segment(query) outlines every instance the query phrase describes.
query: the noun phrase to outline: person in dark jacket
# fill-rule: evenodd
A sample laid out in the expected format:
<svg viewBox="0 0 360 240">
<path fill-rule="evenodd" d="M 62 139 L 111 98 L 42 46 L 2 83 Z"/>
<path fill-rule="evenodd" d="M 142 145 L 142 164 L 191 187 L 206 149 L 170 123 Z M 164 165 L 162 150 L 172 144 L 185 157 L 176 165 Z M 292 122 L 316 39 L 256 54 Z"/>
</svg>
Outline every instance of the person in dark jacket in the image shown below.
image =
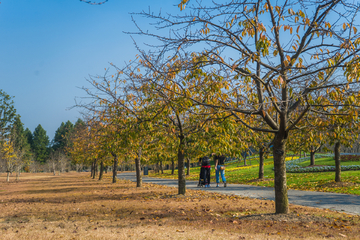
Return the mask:
<svg viewBox="0 0 360 240">
<path fill-rule="evenodd" d="M 221 175 L 222 180 L 224 184 L 224 187 L 226 187 L 225 169 L 224 163 L 225 165 L 225 158 L 227 158 L 223 155 L 219 156 L 215 155 L 215 161 L 216 179 L 216 183 L 217 183 L 216 187 L 219 187 L 219 181 L 220 183 L 219 175 Z"/>
<path fill-rule="evenodd" d="M 209 157 L 206 156 L 202 158 L 201 166 L 202 170 L 203 171 L 201 171 L 203 175 L 201 178 L 204 179 L 204 183 L 205 187 L 210 187 L 210 172 L 211 168 L 210 161 Z"/>
</svg>

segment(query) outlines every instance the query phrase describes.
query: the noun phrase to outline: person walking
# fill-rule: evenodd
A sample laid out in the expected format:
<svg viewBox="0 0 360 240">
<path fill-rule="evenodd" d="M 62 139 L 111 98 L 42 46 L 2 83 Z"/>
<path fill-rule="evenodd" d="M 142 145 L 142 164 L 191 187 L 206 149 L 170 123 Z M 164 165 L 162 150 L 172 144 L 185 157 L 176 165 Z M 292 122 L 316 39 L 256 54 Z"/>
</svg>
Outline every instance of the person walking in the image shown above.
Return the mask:
<svg viewBox="0 0 360 240">
<path fill-rule="evenodd" d="M 220 183 L 219 175 L 221 175 L 222 181 L 224 183 L 224 187 L 226 187 L 227 183 L 226 185 L 225 170 L 225 165 L 224 167 L 225 162 L 225 158 L 227 158 L 223 155 L 219 156 L 215 156 L 215 161 L 216 179 L 216 183 L 217 183 L 216 187 L 219 187 L 219 181 Z"/>
</svg>

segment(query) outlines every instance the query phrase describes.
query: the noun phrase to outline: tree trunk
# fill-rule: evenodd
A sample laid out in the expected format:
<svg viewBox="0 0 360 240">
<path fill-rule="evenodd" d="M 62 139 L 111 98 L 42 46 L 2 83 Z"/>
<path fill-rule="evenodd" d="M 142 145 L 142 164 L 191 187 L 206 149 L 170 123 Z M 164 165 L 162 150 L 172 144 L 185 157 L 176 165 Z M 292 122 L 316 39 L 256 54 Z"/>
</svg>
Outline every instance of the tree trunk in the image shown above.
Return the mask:
<svg viewBox="0 0 360 240">
<path fill-rule="evenodd" d="M 174 175 L 175 167 L 174 159 L 170 160 L 172 161 L 171 168 L 171 175 Z"/>
<path fill-rule="evenodd" d="M 94 160 L 93 163 L 93 179 L 95 179 L 97 174 L 97 165 L 96 161 L 98 160 Z"/>
<path fill-rule="evenodd" d="M 164 173 L 163 170 L 163 161 L 161 159 L 160 164 L 160 168 L 162 175 Z"/>
<path fill-rule="evenodd" d="M 19 179 L 20 172 L 18 171 L 16 171 L 16 181 L 20 180 Z"/>
<path fill-rule="evenodd" d="M 117 155 L 113 153 L 112 154 L 114 158 L 113 169 L 113 176 L 112 183 L 116 183 L 116 177 L 117 173 L 118 163 Z"/>
<path fill-rule="evenodd" d="M 104 169 L 104 170 L 107 175 L 108 170 L 108 166 L 105 166 Z"/>
<path fill-rule="evenodd" d="M 248 165 L 246 163 L 246 155 L 244 158 L 244 166 Z"/>
<path fill-rule="evenodd" d="M 157 161 L 155 165 L 154 164 L 155 173 L 159 173 L 159 164 Z"/>
<path fill-rule="evenodd" d="M 189 176 L 190 174 L 190 158 L 187 158 L 187 171 L 186 175 Z"/>
<path fill-rule="evenodd" d="M 264 149 L 265 148 L 261 147 L 259 153 L 259 179 L 263 179 L 264 177 Z"/>
<path fill-rule="evenodd" d="M 91 168 L 91 176 L 89 177 L 93 178 L 94 172 L 94 164 L 92 161 Z"/>
<path fill-rule="evenodd" d="M 310 153 L 310 166 L 316 165 L 315 164 L 315 153 L 314 148 L 315 147 L 311 146 Z"/>
<path fill-rule="evenodd" d="M 100 163 L 100 167 L 99 180 L 102 180 L 103 176 L 104 168 L 104 164 L 103 159 Z"/>
<path fill-rule="evenodd" d="M 95 169 L 95 173 L 94 180 L 97 175 L 98 177 L 98 163 L 96 159 L 95 161 L 95 165 L 94 163 Z"/>
<path fill-rule="evenodd" d="M 335 182 L 341 182 L 341 169 L 340 152 L 340 143 L 339 141 L 335 143 L 334 154 L 335 152 Z"/>
<path fill-rule="evenodd" d="M 275 207 L 276 213 L 283 213 L 287 214 L 289 210 L 289 206 L 287 190 L 286 173 L 285 159 L 286 147 L 286 132 L 281 131 L 275 135 L 273 151 L 274 167 L 274 172 L 275 178 L 274 182 L 275 190 Z"/>
<path fill-rule="evenodd" d="M 137 183 L 137 187 L 142 187 L 142 183 L 141 166 L 141 160 L 142 150 L 140 146 L 138 152 L 138 156 L 135 160 L 136 175 Z"/>
<path fill-rule="evenodd" d="M 7 174 L 7 178 L 6 181 L 9 182 L 10 172 L 8 170 Z"/>
<path fill-rule="evenodd" d="M 180 141 L 178 151 L 178 194 L 180 194 L 185 195 L 186 191 L 186 183 L 184 167 L 184 137 L 182 136 L 180 136 Z"/>
</svg>

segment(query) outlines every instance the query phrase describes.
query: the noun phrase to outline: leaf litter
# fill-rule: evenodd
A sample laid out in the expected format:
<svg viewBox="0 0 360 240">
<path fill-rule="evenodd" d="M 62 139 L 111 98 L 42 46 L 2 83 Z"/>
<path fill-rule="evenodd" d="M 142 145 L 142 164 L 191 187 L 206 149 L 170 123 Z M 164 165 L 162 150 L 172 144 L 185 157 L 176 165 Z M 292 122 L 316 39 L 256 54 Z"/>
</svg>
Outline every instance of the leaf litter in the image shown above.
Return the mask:
<svg viewBox="0 0 360 240">
<path fill-rule="evenodd" d="M 0 191 L 0 233 L 1 239 L 54 239 L 62 238 L 67 239 L 252 239 L 280 239 L 287 238 L 296 239 L 357 238 L 360 230 L 359 216 L 335 212 L 328 210 L 290 205 L 290 214 L 274 214 L 274 201 L 245 198 L 233 195 L 225 195 L 201 191 L 187 190 L 187 195 L 177 195 L 177 188 L 161 186 L 153 184 L 146 184 L 141 188 L 136 188 L 135 183 L 121 180 L 114 184 L 110 183 L 112 178 L 108 173 L 102 181 L 90 179 L 87 173 L 67 173 L 60 176 L 51 176 L 45 173 L 33 174 L 24 173 L 20 181 L 5 183 L 5 177 L 0 175 L 1 186 Z"/>
</svg>

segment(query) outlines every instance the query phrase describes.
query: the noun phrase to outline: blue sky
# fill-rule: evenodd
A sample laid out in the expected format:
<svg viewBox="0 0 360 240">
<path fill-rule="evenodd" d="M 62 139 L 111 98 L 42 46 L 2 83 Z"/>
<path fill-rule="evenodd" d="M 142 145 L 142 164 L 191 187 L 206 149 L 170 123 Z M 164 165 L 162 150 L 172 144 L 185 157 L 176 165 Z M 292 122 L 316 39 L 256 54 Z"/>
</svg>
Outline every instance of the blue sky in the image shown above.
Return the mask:
<svg viewBox="0 0 360 240">
<path fill-rule="evenodd" d="M 85 79 L 90 75 L 104 74 L 104 70 L 111 62 L 117 65 L 134 58 L 136 52 L 131 37 L 122 31 L 135 31 L 135 27 L 131 20 L 130 12 L 139 12 L 151 7 L 151 11 L 158 12 L 162 7 L 162 12 L 173 12 L 180 11 L 176 6 L 181 0 L 135 0 L 131 1 L 111 0 L 102 5 L 90 5 L 77 0 L 3 0 L 0 5 L 0 88 L 10 95 L 14 97 L 15 106 L 25 126 L 33 132 L 38 124 L 42 125 L 51 140 L 60 124 L 68 120 L 75 122 L 80 116 L 77 109 L 67 110 L 75 104 L 74 98 L 84 96 L 84 92 L 78 88 L 87 85 Z M 138 18 L 139 24 L 147 24 L 145 19 Z M 141 42 L 141 37 L 136 37 L 137 42 Z"/>
</svg>

